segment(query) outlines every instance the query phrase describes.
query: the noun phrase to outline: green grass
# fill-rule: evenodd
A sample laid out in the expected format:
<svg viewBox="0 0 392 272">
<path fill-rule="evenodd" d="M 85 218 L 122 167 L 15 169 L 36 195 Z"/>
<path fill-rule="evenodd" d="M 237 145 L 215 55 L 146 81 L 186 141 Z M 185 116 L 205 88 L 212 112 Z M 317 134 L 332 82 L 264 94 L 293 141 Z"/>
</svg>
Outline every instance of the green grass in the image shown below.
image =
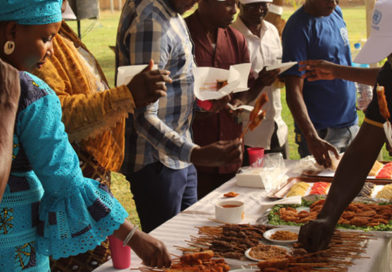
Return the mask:
<svg viewBox="0 0 392 272">
<path fill-rule="evenodd" d="M 111 13 L 106 11 L 105 12 L 101 12 L 99 20 L 81 20 L 81 30 L 82 40 L 86 45 L 88 49 L 92 52 L 99 62 L 109 82 L 109 84 L 114 85 L 115 56 L 114 52 L 108 46 L 114 46 L 115 44 L 118 22 L 119 22 L 120 12 Z M 76 33 L 77 26 L 76 21 L 70 21 L 66 23 L 68 23 L 74 30 Z"/>
<path fill-rule="evenodd" d="M 101 12 L 99 20 L 83 20 L 81 24 L 82 26 L 82 40 L 98 60 L 101 65 L 110 84 L 113 85 L 114 81 L 114 72 L 115 66 L 114 62 L 115 53 L 108 47 L 115 45 L 115 42 L 120 12 L 117 11 L 113 13 L 109 11 Z M 365 9 L 363 5 L 356 7 L 352 7 L 342 8 L 345 20 L 346 21 L 351 45 L 366 38 L 366 28 Z M 127 209 L 130 214 L 130 218 L 133 222 L 138 223 L 138 219 L 135 212 L 135 209 L 129 189 L 129 184 L 121 174 L 113 173 L 113 184 L 112 189 L 114 194 Z M 288 109 L 285 98 L 285 92 L 282 90 L 283 118 L 289 127 L 289 145 L 290 159 L 299 159 L 296 145 L 294 141 L 293 124 L 293 120 L 290 112 Z M 285 7 L 283 16 L 286 20 L 294 11 L 294 8 L 289 8 Z M 391 160 L 392 158 L 388 157 L 385 148 L 383 151 L 384 159 Z M 69 22 L 69 23 L 76 31 L 76 22 Z M 363 113 L 359 112 L 360 123 L 362 123 L 363 117 Z"/>
</svg>

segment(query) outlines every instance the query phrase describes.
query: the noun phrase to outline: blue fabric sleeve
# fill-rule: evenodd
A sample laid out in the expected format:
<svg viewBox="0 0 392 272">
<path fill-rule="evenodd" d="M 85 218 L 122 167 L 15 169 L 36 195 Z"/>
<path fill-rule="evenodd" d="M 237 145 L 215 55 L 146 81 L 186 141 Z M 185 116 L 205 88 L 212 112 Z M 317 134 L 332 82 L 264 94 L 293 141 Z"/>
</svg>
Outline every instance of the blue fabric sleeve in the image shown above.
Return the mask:
<svg viewBox="0 0 392 272">
<path fill-rule="evenodd" d="M 308 53 L 309 39 L 309 35 L 305 31 L 302 25 L 298 25 L 296 18 L 291 19 L 293 20 L 289 20 L 285 27 L 284 31 L 282 35 L 282 50 L 283 48 L 282 62 L 300 61 L 309 59 Z M 291 75 L 302 76 L 303 72 L 298 71 L 298 65 L 296 65 L 291 68 L 283 73 L 282 72 L 282 76 Z"/>
<path fill-rule="evenodd" d="M 62 115 L 60 101 L 54 93 L 48 86 L 37 78 L 32 77 L 39 88 L 45 90 L 48 94 L 40 98 L 29 105 L 18 114 L 17 132 L 21 143 L 36 175 L 41 182 L 45 192 L 40 204 L 39 213 L 38 240 L 37 248 L 40 253 L 47 255 L 52 255 L 55 259 L 81 253 L 94 248 L 121 226 L 127 216 L 126 212 L 117 200 L 110 194 L 108 189 L 96 181 L 83 177 L 79 164 L 78 157 L 70 144 L 61 119 Z"/>
</svg>

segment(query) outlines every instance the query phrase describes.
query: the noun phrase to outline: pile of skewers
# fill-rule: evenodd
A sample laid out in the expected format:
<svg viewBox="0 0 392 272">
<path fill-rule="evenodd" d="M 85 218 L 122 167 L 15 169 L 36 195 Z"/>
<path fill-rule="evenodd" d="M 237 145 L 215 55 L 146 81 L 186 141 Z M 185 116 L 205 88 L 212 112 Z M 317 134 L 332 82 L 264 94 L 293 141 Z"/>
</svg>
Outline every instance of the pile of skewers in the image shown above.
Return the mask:
<svg viewBox="0 0 392 272">
<path fill-rule="evenodd" d="M 258 262 L 259 271 L 265 272 L 296 271 L 294 272 L 309 271 L 319 271 L 340 272 L 347 271 L 352 264 L 354 259 L 367 258 L 364 254 L 367 242 L 375 237 L 370 234 L 361 232 L 343 231 L 336 231 L 332 238 L 328 249 L 312 253 L 308 253 L 300 244 L 295 244 L 291 256 L 279 259 L 273 258 Z M 178 247 L 182 251 L 187 252 L 211 249 L 215 250 L 215 255 L 230 258 L 244 260 L 244 253 L 246 249 L 254 246 L 254 243 L 259 243 L 263 232 L 268 229 L 266 226 L 260 225 L 228 225 L 199 227 L 199 237 L 191 237 L 191 241 L 188 241 L 190 248 Z"/>
<path fill-rule="evenodd" d="M 263 237 L 263 233 L 268 229 L 264 226 L 260 225 L 236 224 L 227 224 L 219 226 L 207 226 L 199 227 L 199 237 L 194 237 L 192 236 L 190 241 L 186 241 L 191 247 L 176 247 L 183 252 L 189 252 L 201 250 L 213 250 L 216 256 L 221 257 L 245 260 L 244 252 L 249 248 L 257 245 Z"/>
<path fill-rule="evenodd" d="M 287 272 L 318 271 L 341 272 L 348 271 L 348 268 L 353 264 L 353 259 L 368 258 L 362 254 L 365 252 L 364 246 L 368 240 L 374 238 L 371 234 L 360 233 L 356 232 L 346 232 L 336 231 L 331 240 L 329 249 L 319 251 L 312 253 L 308 253 L 297 244 L 295 244 L 292 256 L 280 259 L 272 259 L 261 261 L 257 264 L 261 272 Z"/>
<path fill-rule="evenodd" d="M 390 220 L 392 220 L 392 205 L 382 205 L 371 203 L 351 202 L 344 211 L 337 224 L 361 227 L 372 227 L 382 225 L 380 224 L 388 225 Z M 278 213 L 281 219 L 287 222 L 304 223 L 316 219 L 317 215 L 321 210 L 326 200 L 322 199 L 311 204 L 310 211 L 299 211 L 296 209 L 289 206 L 280 208 Z"/>
<path fill-rule="evenodd" d="M 219 258 L 221 259 L 214 258 L 214 252 L 210 250 L 205 251 L 195 252 L 190 254 L 186 254 L 173 260 L 171 267 L 167 269 L 162 269 L 150 268 L 146 267 L 144 268 L 140 268 L 140 271 L 147 272 L 200 272 L 226 272 L 230 270 L 230 268 L 223 258 Z"/>
</svg>

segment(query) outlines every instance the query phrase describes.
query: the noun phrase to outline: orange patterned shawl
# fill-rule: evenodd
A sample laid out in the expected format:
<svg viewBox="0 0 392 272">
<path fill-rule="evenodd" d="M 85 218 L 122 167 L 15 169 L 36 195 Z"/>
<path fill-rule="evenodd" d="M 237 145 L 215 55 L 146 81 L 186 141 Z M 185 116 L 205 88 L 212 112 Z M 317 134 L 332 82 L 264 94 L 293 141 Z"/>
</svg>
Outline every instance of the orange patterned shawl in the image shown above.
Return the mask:
<svg viewBox="0 0 392 272">
<path fill-rule="evenodd" d="M 102 167 L 108 170 L 116 171 L 120 168 L 124 155 L 125 118 L 134 110 L 135 106 L 133 98 L 129 90 L 125 85 L 100 92 L 97 91 L 96 77 L 75 47 L 81 47 L 88 51 L 67 24 L 63 21 L 59 34 L 53 39 L 54 55 L 44 64 L 42 68 L 33 72 L 39 77 L 43 79 L 57 94 L 61 101 L 63 112 L 63 121 L 71 143 L 75 144 L 93 156 Z M 103 81 L 107 83 L 106 79 L 98 62 L 97 68 Z"/>
</svg>

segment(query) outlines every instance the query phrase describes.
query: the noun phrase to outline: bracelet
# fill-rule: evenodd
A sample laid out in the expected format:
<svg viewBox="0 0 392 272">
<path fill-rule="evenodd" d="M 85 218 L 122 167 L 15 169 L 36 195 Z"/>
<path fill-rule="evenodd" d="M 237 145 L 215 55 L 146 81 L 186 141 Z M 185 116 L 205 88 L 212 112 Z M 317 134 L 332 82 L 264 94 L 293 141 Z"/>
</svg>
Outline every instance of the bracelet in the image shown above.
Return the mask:
<svg viewBox="0 0 392 272">
<path fill-rule="evenodd" d="M 127 246 L 129 241 L 131 240 L 137 229 L 138 228 L 137 225 L 134 225 L 134 228 L 130 231 L 126 237 L 123 242 L 123 245 L 124 247 Z"/>
</svg>

